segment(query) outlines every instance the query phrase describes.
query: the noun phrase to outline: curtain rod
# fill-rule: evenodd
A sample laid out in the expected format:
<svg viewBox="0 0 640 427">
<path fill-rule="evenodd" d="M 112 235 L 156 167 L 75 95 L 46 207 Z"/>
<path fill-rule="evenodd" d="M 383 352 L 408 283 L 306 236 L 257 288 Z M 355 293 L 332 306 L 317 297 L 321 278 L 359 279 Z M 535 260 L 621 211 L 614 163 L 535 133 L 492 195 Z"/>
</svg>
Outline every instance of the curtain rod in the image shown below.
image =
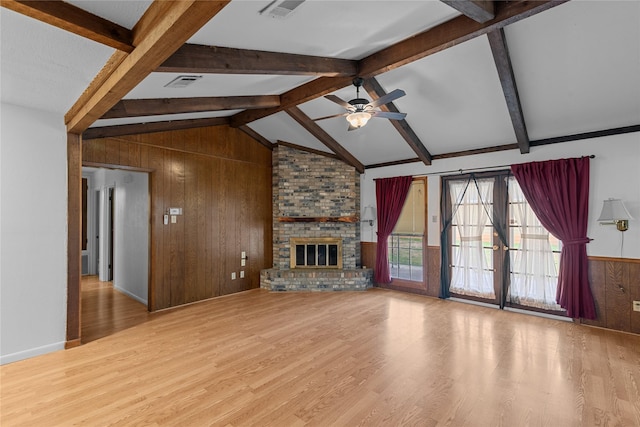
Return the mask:
<svg viewBox="0 0 640 427">
<path fill-rule="evenodd" d="M 484 170 L 509 167 L 512 165 L 499 165 L 483 167 L 452 170 L 446 171 L 428 173 L 416 175 L 412 175 L 415 177 L 418 177 L 434 175 L 439 175 L 457 172 L 461 174 L 464 172 L 480 171 Z M 581 156 L 581 158 L 587 157 L 591 159 L 595 158 L 595 155 L 592 154 L 587 156 Z"/>
</svg>

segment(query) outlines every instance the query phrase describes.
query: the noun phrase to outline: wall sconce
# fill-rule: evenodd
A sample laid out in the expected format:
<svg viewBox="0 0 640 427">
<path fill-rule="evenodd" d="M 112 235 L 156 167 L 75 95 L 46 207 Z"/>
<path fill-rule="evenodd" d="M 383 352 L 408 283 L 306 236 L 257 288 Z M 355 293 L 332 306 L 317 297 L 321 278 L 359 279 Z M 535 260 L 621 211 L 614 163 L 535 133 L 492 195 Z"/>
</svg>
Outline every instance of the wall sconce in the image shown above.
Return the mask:
<svg viewBox="0 0 640 427">
<path fill-rule="evenodd" d="M 374 222 L 376 219 L 376 212 L 373 206 L 366 206 L 364 210 L 361 221 L 366 222 L 368 222 L 371 227 L 372 227 Z"/>
<path fill-rule="evenodd" d="M 598 220 L 602 225 L 609 224 L 615 224 L 618 230 L 622 232 L 628 230 L 628 221 L 633 219 L 620 199 L 609 198 L 608 200 L 604 200 L 602 211 Z"/>
</svg>

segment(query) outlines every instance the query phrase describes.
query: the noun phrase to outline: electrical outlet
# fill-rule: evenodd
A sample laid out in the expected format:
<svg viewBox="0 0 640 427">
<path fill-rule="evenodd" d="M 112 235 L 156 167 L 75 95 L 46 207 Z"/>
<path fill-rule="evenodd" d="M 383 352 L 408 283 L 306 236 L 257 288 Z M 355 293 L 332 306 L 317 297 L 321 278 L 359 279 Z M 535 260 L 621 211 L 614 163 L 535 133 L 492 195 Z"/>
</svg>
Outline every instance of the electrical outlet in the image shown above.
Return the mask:
<svg viewBox="0 0 640 427">
<path fill-rule="evenodd" d="M 240 278 L 244 278 L 245 277 L 245 273 L 244 271 L 240 271 Z"/>
<path fill-rule="evenodd" d="M 633 301 L 632 305 L 633 309 L 633 311 L 640 312 L 640 301 L 636 300 L 637 301 Z"/>
<path fill-rule="evenodd" d="M 235 280 L 236 278 L 236 272 L 232 272 L 231 275 L 231 280 Z"/>
</svg>

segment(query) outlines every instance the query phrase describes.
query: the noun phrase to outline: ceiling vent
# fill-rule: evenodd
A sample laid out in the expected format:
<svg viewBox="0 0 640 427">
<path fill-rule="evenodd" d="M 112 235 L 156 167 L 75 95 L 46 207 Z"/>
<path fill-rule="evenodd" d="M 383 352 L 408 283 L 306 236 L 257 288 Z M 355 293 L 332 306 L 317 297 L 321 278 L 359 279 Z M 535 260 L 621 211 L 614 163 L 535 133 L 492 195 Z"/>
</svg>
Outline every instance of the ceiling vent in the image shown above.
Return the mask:
<svg viewBox="0 0 640 427">
<path fill-rule="evenodd" d="M 202 76 L 188 75 L 182 75 L 177 77 L 164 86 L 170 88 L 183 88 L 188 86 L 202 78 Z"/>
<path fill-rule="evenodd" d="M 282 19 L 288 16 L 298 7 L 306 0 L 274 0 L 261 10 L 259 12 L 260 15 L 266 16 L 274 18 L 278 18 Z"/>
</svg>

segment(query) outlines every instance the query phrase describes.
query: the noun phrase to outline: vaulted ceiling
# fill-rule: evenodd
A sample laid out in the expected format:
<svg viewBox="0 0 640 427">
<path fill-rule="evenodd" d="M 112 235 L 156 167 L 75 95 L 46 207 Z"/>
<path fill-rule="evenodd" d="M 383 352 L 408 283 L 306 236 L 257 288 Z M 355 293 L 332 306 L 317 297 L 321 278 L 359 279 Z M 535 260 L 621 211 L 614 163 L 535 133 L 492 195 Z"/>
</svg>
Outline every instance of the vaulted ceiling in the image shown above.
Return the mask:
<svg viewBox="0 0 640 427">
<path fill-rule="evenodd" d="M 68 132 L 83 133 L 86 138 L 225 124 L 240 128 L 266 146 L 281 142 L 336 155 L 362 172 L 367 167 L 418 161 L 428 164 L 441 158 L 498 150 L 519 150 L 523 155 L 536 146 L 595 135 L 640 131 L 640 1 L 494 1 L 474 0 L 412 1 L 342 1 L 306 0 L 282 19 L 259 13 L 273 2 L 261 1 L 47 1 L 41 2 L 1 0 L 1 97 L 3 102 L 64 114 Z M 344 117 L 313 121 L 320 117 L 343 113 L 343 108 L 323 96 L 332 94 L 346 101 L 357 96 L 351 80 L 358 75 L 365 80 L 359 96 L 374 100 L 399 87 L 407 94 L 380 109 L 407 113 L 404 120 L 373 119 L 362 128 L 351 132 Z M 180 76 L 199 77 L 183 89 L 165 86 Z"/>
</svg>

